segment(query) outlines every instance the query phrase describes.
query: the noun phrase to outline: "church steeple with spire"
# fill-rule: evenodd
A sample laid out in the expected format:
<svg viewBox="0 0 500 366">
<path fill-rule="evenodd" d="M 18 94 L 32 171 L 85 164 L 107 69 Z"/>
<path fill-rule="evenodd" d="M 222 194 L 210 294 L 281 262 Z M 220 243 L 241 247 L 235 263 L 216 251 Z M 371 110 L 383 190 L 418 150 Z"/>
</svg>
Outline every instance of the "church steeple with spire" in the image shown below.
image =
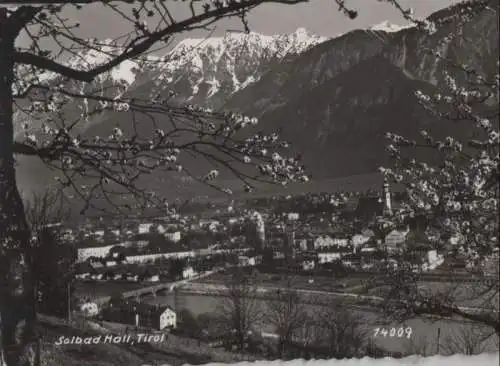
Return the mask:
<svg viewBox="0 0 500 366">
<path fill-rule="evenodd" d="M 383 189 L 383 198 L 384 202 L 383 213 L 384 216 L 391 216 L 393 213 L 392 208 L 392 204 L 390 188 L 387 178 L 384 178 Z"/>
</svg>

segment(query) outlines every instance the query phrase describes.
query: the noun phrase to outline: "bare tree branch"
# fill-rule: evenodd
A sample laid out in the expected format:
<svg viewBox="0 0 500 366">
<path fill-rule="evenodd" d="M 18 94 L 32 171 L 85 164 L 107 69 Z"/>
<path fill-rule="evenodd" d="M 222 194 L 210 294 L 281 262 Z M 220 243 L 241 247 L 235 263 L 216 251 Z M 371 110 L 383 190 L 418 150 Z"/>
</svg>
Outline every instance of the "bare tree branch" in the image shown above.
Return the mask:
<svg viewBox="0 0 500 366">
<path fill-rule="evenodd" d="M 226 285 L 227 295 L 224 299 L 220 309 L 217 309 L 218 317 L 222 323 L 223 328 L 240 351 L 244 350 L 244 346 L 249 334 L 254 328 L 258 326 L 262 318 L 262 314 L 257 301 L 257 288 L 251 276 L 245 274 L 242 269 L 238 269 L 228 281 Z"/>
</svg>

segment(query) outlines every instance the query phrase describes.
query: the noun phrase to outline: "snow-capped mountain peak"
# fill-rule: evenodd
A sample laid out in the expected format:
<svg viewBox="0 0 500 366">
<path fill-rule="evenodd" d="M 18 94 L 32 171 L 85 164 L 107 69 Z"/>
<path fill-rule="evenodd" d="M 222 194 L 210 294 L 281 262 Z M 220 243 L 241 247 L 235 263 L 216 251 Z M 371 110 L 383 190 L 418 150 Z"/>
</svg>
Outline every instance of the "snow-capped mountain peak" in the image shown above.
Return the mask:
<svg viewBox="0 0 500 366">
<path fill-rule="evenodd" d="M 258 48 L 269 53 L 273 53 L 277 55 L 283 56 L 287 54 L 299 54 L 308 48 L 316 44 L 326 41 L 327 38 L 311 34 L 304 28 L 299 28 L 291 34 L 282 34 L 269 36 L 254 32 L 226 31 L 225 36 L 204 38 L 188 38 L 181 41 L 169 52 L 169 56 L 173 56 L 188 52 L 191 54 L 209 52 L 222 53 L 225 51 L 239 47 Z"/>
<path fill-rule="evenodd" d="M 188 100 L 205 103 L 208 98 L 227 96 L 259 80 L 270 63 L 281 60 L 287 56 L 298 55 L 315 45 L 324 42 L 327 38 L 311 34 L 303 27 L 290 34 L 265 35 L 254 32 L 227 31 L 223 36 L 203 38 L 188 38 L 180 41 L 165 57 L 166 62 L 161 68 L 161 79 L 178 85 L 183 84 L 184 93 L 189 95 Z"/>
<path fill-rule="evenodd" d="M 89 41 L 89 48 L 76 54 L 66 62 L 67 66 L 79 70 L 88 70 L 104 64 L 116 56 L 123 52 L 123 44 L 112 39 L 98 40 L 93 39 Z M 137 60 L 126 60 L 121 63 L 100 77 L 101 79 L 123 84 L 125 86 L 129 86 L 135 82 L 137 74 L 141 71 L 148 62 L 158 62 L 159 57 L 147 55 Z"/>
<path fill-rule="evenodd" d="M 413 27 L 414 25 L 410 24 L 404 25 L 398 25 L 390 22 L 386 20 L 378 24 L 372 26 L 368 28 L 369 30 L 376 31 L 382 31 L 390 33 L 394 32 L 398 32 L 404 29 Z"/>
<path fill-rule="evenodd" d="M 299 28 L 291 34 L 265 35 L 254 32 L 227 31 L 223 36 L 203 38 L 187 38 L 181 41 L 162 57 L 149 55 L 136 59 L 124 61 L 110 70 L 98 76 L 95 81 L 97 83 L 116 86 L 122 95 L 140 79 L 142 83 L 153 83 L 152 89 L 157 90 L 172 89 L 185 100 L 203 104 L 218 104 L 237 91 L 259 80 L 272 64 L 280 61 L 285 57 L 298 55 L 315 45 L 324 42 L 327 38 L 312 34 L 303 28 Z M 87 40 L 89 47 L 76 52 L 73 56 L 62 62 L 69 67 L 78 70 L 89 70 L 104 64 L 123 51 L 122 43 L 111 39 L 97 40 Z M 40 77 L 47 84 L 59 78 L 57 74 L 50 72 L 43 72 Z"/>
<path fill-rule="evenodd" d="M 308 43 L 322 42 L 327 40 L 325 39 L 327 38 L 319 36 L 315 34 L 310 33 L 306 28 L 300 27 L 294 32 L 289 36 L 293 37 L 301 42 Z"/>
</svg>

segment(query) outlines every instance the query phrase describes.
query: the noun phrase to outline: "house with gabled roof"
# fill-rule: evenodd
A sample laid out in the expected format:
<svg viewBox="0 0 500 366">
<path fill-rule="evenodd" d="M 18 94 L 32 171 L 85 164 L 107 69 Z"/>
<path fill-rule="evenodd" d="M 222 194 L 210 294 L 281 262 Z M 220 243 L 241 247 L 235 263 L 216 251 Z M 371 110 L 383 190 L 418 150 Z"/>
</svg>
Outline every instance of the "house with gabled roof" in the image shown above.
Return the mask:
<svg viewBox="0 0 500 366">
<path fill-rule="evenodd" d="M 110 303 L 108 307 L 103 312 L 103 317 L 105 320 L 119 322 L 133 325 L 137 327 L 142 327 L 160 330 L 169 329 L 175 329 L 177 326 L 177 321 L 176 312 L 168 305 L 155 305 L 123 299 L 123 300 Z"/>
</svg>

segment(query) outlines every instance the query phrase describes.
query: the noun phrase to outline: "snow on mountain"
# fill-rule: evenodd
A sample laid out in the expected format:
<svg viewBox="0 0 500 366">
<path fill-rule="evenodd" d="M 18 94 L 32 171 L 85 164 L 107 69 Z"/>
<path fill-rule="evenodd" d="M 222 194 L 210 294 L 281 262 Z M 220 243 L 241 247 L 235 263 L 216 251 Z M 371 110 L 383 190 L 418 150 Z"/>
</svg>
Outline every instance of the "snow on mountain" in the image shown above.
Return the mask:
<svg viewBox="0 0 500 366">
<path fill-rule="evenodd" d="M 110 60 L 113 56 L 118 54 L 121 49 L 112 39 L 106 39 L 98 42 L 91 40 L 89 45 L 89 49 L 86 49 L 78 53 L 74 56 L 67 62 L 67 66 L 80 70 L 88 70 L 99 65 L 101 65 Z"/>
<path fill-rule="evenodd" d="M 227 31 L 224 37 L 198 38 L 190 38 L 180 41 L 169 54 L 169 56 L 178 58 L 170 67 L 175 67 L 175 64 L 188 60 L 193 56 L 198 57 L 195 62 L 199 62 L 199 58 L 204 54 L 209 56 L 216 62 L 225 52 L 242 51 L 246 51 L 252 53 L 265 53 L 282 58 L 289 54 L 300 54 L 312 46 L 327 40 L 327 38 L 311 34 L 305 28 L 298 28 L 294 33 L 286 35 L 283 34 L 270 36 L 252 32 L 248 33 L 232 31 Z"/>
<path fill-rule="evenodd" d="M 76 70 L 87 71 L 104 64 L 122 52 L 123 48 L 120 43 L 110 39 L 98 40 L 89 40 L 89 47 L 76 52 L 68 59 L 63 61 L 55 60 L 63 64 Z M 114 84 L 119 84 L 123 87 L 127 87 L 133 84 L 139 74 L 160 61 L 159 57 L 151 55 L 147 55 L 137 59 L 124 61 L 109 71 L 102 74 L 97 77 L 96 81 L 102 84 L 106 81 L 110 81 Z M 34 75 L 32 70 L 21 65 L 16 69 L 18 77 L 29 83 L 32 78 L 43 84 L 49 84 L 54 80 L 58 79 L 59 75 L 51 71 L 42 71 Z"/>
<path fill-rule="evenodd" d="M 161 74 L 160 78 L 175 85 L 174 89 L 188 100 L 206 104 L 208 99 L 218 100 L 227 98 L 231 94 L 259 80 L 260 76 L 265 72 L 270 63 L 281 60 L 288 56 L 299 55 L 311 47 L 328 39 L 308 33 L 304 28 L 300 28 L 291 34 L 283 34 L 270 36 L 252 32 L 248 33 L 240 32 L 227 32 L 223 37 L 197 38 L 190 38 L 180 41 L 165 57 L 166 63 L 157 71 Z"/>
<path fill-rule="evenodd" d="M 190 38 L 182 40 L 163 57 L 145 56 L 138 60 L 126 60 L 109 71 L 98 76 L 95 83 L 117 86 L 120 94 L 133 89 L 140 77 L 141 83 L 152 83 L 151 88 L 157 88 L 161 84 L 176 92 L 185 101 L 213 105 L 228 98 L 233 93 L 257 81 L 271 63 L 280 61 L 286 57 L 300 54 L 315 45 L 324 42 L 326 38 L 311 34 L 305 28 L 299 28 L 294 33 L 268 36 L 253 32 L 248 33 L 229 31 L 222 37 Z M 69 67 L 79 70 L 89 70 L 105 63 L 123 51 L 120 43 L 109 39 L 103 40 L 91 40 L 89 48 L 78 52 L 64 63 Z M 41 76 L 46 83 L 58 76 L 46 71 Z"/>
<path fill-rule="evenodd" d="M 222 105 L 232 94 L 258 81 L 271 65 L 279 63 L 286 57 L 298 55 L 313 46 L 326 40 L 326 38 L 308 33 L 303 27 L 290 34 L 284 34 L 269 36 L 256 33 L 228 32 L 222 37 L 211 37 L 203 39 L 188 38 L 181 41 L 164 56 L 145 55 L 138 59 L 126 60 L 110 70 L 100 75 L 91 83 L 68 82 L 64 87 L 77 93 L 96 92 L 101 96 L 116 97 L 125 94 L 146 97 L 153 91 L 174 90 L 178 96 L 178 101 L 214 107 Z M 57 60 L 67 66 L 77 70 L 89 70 L 106 63 L 123 51 L 123 43 L 111 39 L 87 40 L 88 46 L 79 50 L 74 50 L 74 54 L 66 60 Z M 59 83 L 60 76 L 54 72 L 40 70 L 35 74 L 32 69 L 20 65 L 17 70 L 18 77 L 24 81 L 19 90 L 25 90 L 29 84 L 35 83 L 50 84 Z M 87 111 L 88 105 L 86 98 L 81 106 L 82 101 L 75 101 L 75 106 L 68 109 Z M 28 117 L 21 113 L 17 113 L 17 134 L 20 130 L 20 126 Z"/>
<path fill-rule="evenodd" d="M 121 53 L 124 49 L 122 44 L 110 39 L 100 41 L 91 41 L 89 48 L 78 53 L 66 62 L 67 66 L 79 70 L 88 70 L 104 64 Z M 149 62 L 157 62 L 159 57 L 151 56 L 146 56 L 136 60 L 126 60 L 121 63 L 106 73 L 99 76 L 98 80 L 102 82 L 108 80 L 121 84 L 126 87 L 131 85 L 135 82 L 137 75 L 147 67 Z"/>
<path fill-rule="evenodd" d="M 404 29 L 411 28 L 415 25 L 411 24 L 405 25 L 400 25 L 394 24 L 388 21 L 384 21 L 380 23 L 370 27 L 367 29 L 374 31 L 382 31 L 390 33 L 394 32 L 398 32 Z"/>
</svg>

